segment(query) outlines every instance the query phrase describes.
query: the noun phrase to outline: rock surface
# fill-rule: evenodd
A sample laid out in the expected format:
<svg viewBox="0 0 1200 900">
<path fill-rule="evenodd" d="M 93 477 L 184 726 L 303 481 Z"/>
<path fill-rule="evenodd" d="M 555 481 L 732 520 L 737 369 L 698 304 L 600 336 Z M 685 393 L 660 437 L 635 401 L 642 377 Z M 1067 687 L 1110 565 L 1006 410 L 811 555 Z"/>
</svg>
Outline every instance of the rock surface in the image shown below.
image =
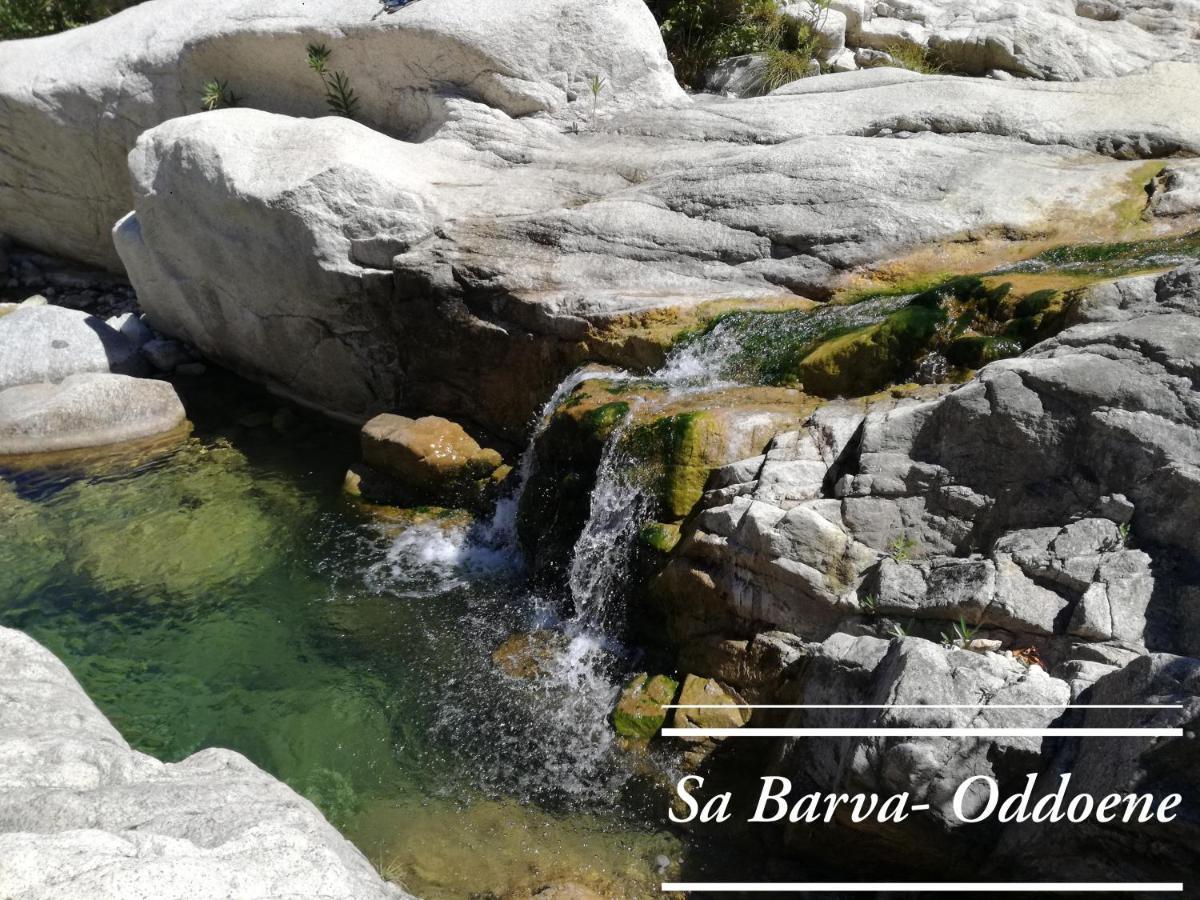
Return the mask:
<svg viewBox="0 0 1200 900">
<path fill-rule="evenodd" d="M 364 464 L 393 479 L 414 496 L 450 503 L 470 503 L 479 499 L 487 482 L 503 462 L 498 451 L 481 447 L 459 424 L 439 417 L 429 416 L 417 419 L 383 413 L 363 425 L 361 440 Z"/>
<path fill-rule="evenodd" d="M 173 387 L 165 381 L 134 378 L 125 375 L 88 373 L 71 375 L 57 383 L 39 383 L 19 385 L 0 390 L 0 456 L 33 454 L 96 447 L 155 437 L 181 428 L 186 420 L 185 411 Z"/>
<path fill-rule="evenodd" d="M 0 893 L 7 897 L 65 900 L 182 900 L 311 897 L 371 900 L 406 896 L 377 877 L 367 860 L 328 824 L 313 805 L 239 755 L 228 750 L 206 749 L 179 763 L 164 764 L 131 749 L 55 657 L 21 632 L 0 628 L 0 761 Z"/>
<path fill-rule="evenodd" d="M 1112 160 L 1200 150 L 1200 114 L 1185 98 L 1200 87 L 1200 67 L 1175 64 L 1124 79 L 1072 85 L 985 82 L 880 70 L 816 78 L 765 98 L 616 113 L 577 134 L 545 119 L 514 119 L 473 101 L 446 100 L 447 122 L 425 143 L 401 143 L 342 119 L 298 120 L 247 110 L 225 110 L 177 119 L 143 134 L 131 156 L 136 212 L 116 228 L 117 245 L 153 327 L 194 344 L 203 353 L 304 402 L 357 419 L 394 408 L 434 412 L 516 438 L 557 381 L 586 360 L 640 368 L 660 362 L 674 322 L 708 301 L 736 298 L 742 302 L 827 295 L 854 273 L 930 244 L 952 241 L 965 257 L 1033 238 L 1067 241 L 1125 234 L 1121 210 L 1145 202 L 1140 163 Z M 1176 230 L 1195 224 L 1186 215 L 1169 223 Z"/>
<path fill-rule="evenodd" d="M 125 157 L 142 130 L 199 109 L 205 82 L 223 80 L 242 104 L 297 116 L 327 115 L 322 82 L 306 65 L 306 45 L 323 42 L 331 50 L 330 69 L 344 72 L 359 99 L 357 115 L 365 122 L 393 134 L 416 135 L 444 118 L 443 95 L 465 95 L 512 116 L 564 112 L 573 101 L 590 110 L 589 80 L 598 75 L 607 82 L 604 104 L 651 104 L 681 99 L 652 17 L 642 0 L 578 3 L 571 0 L 531 0 L 523 5 L 455 0 L 416 3 L 391 15 L 382 14 L 378 0 L 310 0 L 300 7 L 288 0 L 238 0 L 234 3 L 195 3 L 188 0 L 151 0 L 87 27 L 37 39 L 7 42 L 0 64 L 0 229 L 23 242 L 70 257 L 120 269 L 108 237 L 112 224 L 132 206 Z"/>
<path fill-rule="evenodd" d="M 835 0 L 834 7 L 848 12 L 847 42 L 852 46 L 885 51 L 896 46 L 929 49 L 937 62 L 953 70 L 975 75 L 999 71 L 1026 78 L 1073 81 L 1127 74 L 1166 59 L 1197 59 L 1196 29 L 1200 24 L 1200 4 L 1193 0 L 938 0 L 892 0 L 876 3 L 859 0 Z"/>
<path fill-rule="evenodd" d="M 39 382 L 57 382 L 72 374 L 98 373 L 139 374 L 143 367 L 136 347 L 102 320 L 78 311 L 47 305 L 24 306 L 0 318 L 0 389 Z"/>
</svg>

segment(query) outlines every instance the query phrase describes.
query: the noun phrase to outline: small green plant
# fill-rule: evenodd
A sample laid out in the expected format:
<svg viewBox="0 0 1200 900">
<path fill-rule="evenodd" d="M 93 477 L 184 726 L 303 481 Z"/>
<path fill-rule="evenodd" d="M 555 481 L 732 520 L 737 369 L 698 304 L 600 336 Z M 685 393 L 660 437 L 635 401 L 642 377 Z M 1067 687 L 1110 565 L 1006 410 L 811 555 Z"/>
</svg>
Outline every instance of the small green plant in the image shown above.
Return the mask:
<svg viewBox="0 0 1200 900">
<path fill-rule="evenodd" d="M 240 99 L 230 90 L 226 81 L 213 79 L 204 83 L 202 87 L 201 104 L 203 111 L 209 111 L 236 106 Z"/>
<path fill-rule="evenodd" d="M 1118 524 L 1117 528 L 1118 532 L 1119 546 L 1126 549 L 1129 546 L 1131 537 L 1131 524 L 1127 522 Z"/>
<path fill-rule="evenodd" d="M 859 604 L 863 611 L 868 615 L 875 615 L 878 611 L 878 598 L 873 594 L 867 594 L 859 598 Z"/>
<path fill-rule="evenodd" d="M 896 639 L 904 638 L 909 636 L 908 630 L 903 626 L 898 623 L 893 623 L 887 630 L 887 634 Z"/>
<path fill-rule="evenodd" d="M 900 562 L 908 561 L 911 557 L 913 552 L 918 547 L 918 542 L 907 535 L 903 535 L 892 540 L 888 545 L 888 551 L 893 560 Z"/>
<path fill-rule="evenodd" d="M 591 120 L 593 128 L 595 127 L 597 112 L 598 99 L 606 83 L 605 79 L 598 74 L 593 76 L 589 84 L 592 99 Z"/>
<path fill-rule="evenodd" d="M 307 65 L 322 78 L 327 106 L 336 115 L 352 118 L 356 115 L 360 101 L 351 87 L 348 77 L 341 71 L 331 71 L 328 64 L 332 51 L 325 44 L 308 44 L 307 49 Z"/>
<path fill-rule="evenodd" d="M 980 629 L 980 625 L 968 626 L 962 616 L 957 622 L 953 624 L 950 634 L 942 633 L 941 638 L 943 646 L 950 648 L 967 648 L 974 639 Z"/>
</svg>

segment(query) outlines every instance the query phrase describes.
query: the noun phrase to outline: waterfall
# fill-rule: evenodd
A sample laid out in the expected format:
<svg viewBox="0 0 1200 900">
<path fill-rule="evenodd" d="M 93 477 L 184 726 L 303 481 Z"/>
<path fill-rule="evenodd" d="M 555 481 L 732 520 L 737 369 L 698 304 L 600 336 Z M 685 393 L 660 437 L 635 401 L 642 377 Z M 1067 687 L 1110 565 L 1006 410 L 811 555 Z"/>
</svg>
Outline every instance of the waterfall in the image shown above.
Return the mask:
<svg viewBox="0 0 1200 900">
<path fill-rule="evenodd" d="M 517 530 L 517 518 L 524 491 L 532 475 L 536 462 L 536 443 L 548 426 L 556 409 L 579 384 L 602 371 L 592 366 L 585 366 L 571 373 L 560 383 L 535 416 L 528 440 L 519 460 L 513 489 L 498 501 L 491 520 L 481 535 L 481 541 L 489 546 L 508 549 L 514 555 L 518 554 Z"/>
<path fill-rule="evenodd" d="M 649 512 L 649 499 L 622 444 L 625 435 L 641 403 L 641 398 L 632 398 L 629 411 L 608 437 L 604 446 L 590 499 L 589 516 L 573 548 L 568 584 L 575 610 L 572 625 L 576 632 L 590 630 L 604 631 L 605 621 L 611 602 L 623 588 L 628 574 L 632 544 L 638 529 Z"/>
</svg>

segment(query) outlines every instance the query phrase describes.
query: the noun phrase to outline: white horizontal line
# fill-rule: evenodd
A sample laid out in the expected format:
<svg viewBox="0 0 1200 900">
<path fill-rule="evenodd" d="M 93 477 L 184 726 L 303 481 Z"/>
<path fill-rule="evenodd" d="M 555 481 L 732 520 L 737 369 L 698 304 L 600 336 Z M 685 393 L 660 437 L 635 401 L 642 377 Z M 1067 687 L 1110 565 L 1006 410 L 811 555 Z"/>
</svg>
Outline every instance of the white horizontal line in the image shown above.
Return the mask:
<svg viewBox="0 0 1200 900">
<path fill-rule="evenodd" d="M 663 892 L 896 892 L 1000 892 L 1009 893 L 1076 892 L 1106 893 L 1115 892 L 1183 892 L 1183 882 L 1144 883 L 1132 882 L 1109 882 L 1095 883 L 1073 882 L 1049 883 L 982 882 L 952 883 L 933 882 L 917 883 L 796 882 L 756 883 L 750 882 L 681 882 L 661 884 Z"/>
<path fill-rule="evenodd" d="M 1183 709 L 1183 704 L 667 704 L 660 707 L 664 709 L 719 709 L 728 707 L 750 709 L 969 709 L 973 710 L 992 709 L 1153 709 L 1175 710 Z"/>
<path fill-rule="evenodd" d="M 948 728 L 931 727 L 861 728 L 766 728 L 736 727 L 732 728 L 663 728 L 661 734 L 666 737 L 852 737 L 950 737 L 973 738 L 996 737 L 1183 737 L 1183 728 Z"/>
</svg>

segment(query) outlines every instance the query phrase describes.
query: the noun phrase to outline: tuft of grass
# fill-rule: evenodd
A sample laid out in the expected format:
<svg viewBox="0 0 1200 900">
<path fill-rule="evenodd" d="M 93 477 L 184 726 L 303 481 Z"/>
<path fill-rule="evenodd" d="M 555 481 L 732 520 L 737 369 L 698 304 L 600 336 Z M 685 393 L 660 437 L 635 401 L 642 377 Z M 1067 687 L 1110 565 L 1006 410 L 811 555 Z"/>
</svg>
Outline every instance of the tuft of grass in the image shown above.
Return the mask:
<svg viewBox="0 0 1200 900">
<path fill-rule="evenodd" d="M 885 47 L 885 52 L 889 54 L 897 66 L 912 71 L 924 74 L 938 74 L 942 72 L 944 67 L 934 51 L 927 47 L 896 42 Z"/>
<path fill-rule="evenodd" d="M 230 90 L 226 81 L 215 79 L 203 83 L 201 97 L 201 106 L 204 111 L 211 111 L 216 109 L 233 107 L 238 104 L 239 98 Z"/>
<path fill-rule="evenodd" d="M 888 551 L 893 560 L 900 562 L 908 561 L 911 557 L 912 553 L 918 546 L 918 541 L 906 535 L 891 540 L 888 545 Z"/>
<path fill-rule="evenodd" d="M 878 598 L 873 594 L 867 594 L 859 598 L 859 605 L 867 615 L 876 615 L 878 611 Z"/>
<path fill-rule="evenodd" d="M 774 49 L 767 52 L 767 60 L 761 81 L 761 90 L 766 93 L 807 76 L 813 58 L 811 54 L 801 51 L 791 51 Z"/>
<path fill-rule="evenodd" d="M 592 98 L 591 120 L 593 129 L 595 128 L 598 99 L 606 84 L 606 79 L 596 73 L 589 82 L 589 88 Z"/>
</svg>

